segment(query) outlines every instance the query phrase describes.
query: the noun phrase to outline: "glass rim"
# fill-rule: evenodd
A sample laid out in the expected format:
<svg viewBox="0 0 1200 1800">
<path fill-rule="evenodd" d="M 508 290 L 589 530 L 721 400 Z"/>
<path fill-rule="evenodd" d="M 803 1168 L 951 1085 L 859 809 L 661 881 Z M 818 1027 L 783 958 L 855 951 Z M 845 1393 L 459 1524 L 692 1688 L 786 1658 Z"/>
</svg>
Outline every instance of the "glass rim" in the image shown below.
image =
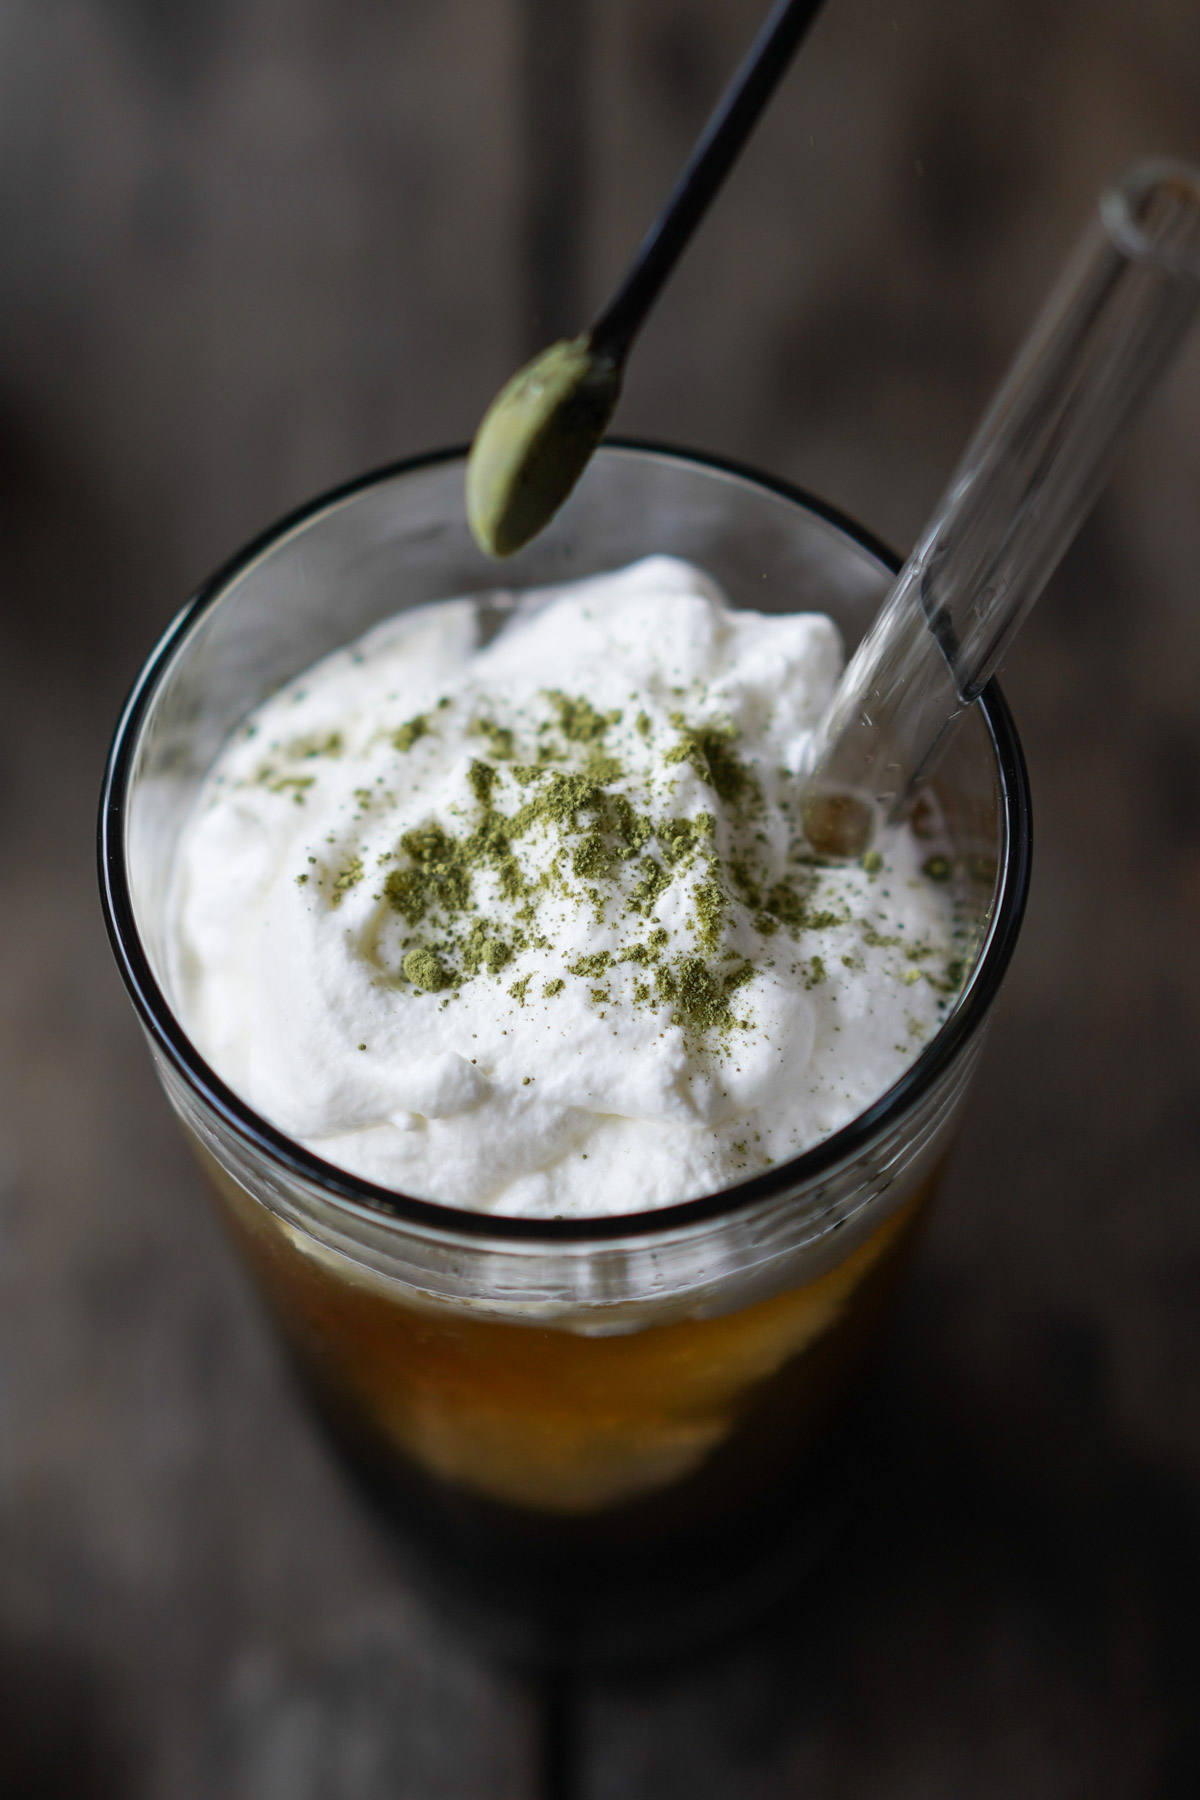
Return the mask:
<svg viewBox="0 0 1200 1800">
<path fill-rule="evenodd" d="M 797 1157 L 715 1192 L 637 1212 L 553 1220 L 476 1211 L 382 1187 L 325 1161 L 267 1121 L 225 1084 L 192 1044 L 153 971 L 136 922 L 126 863 L 124 818 L 141 728 L 163 677 L 192 630 L 231 585 L 268 551 L 333 507 L 399 478 L 465 458 L 468 446 L 461 445 L 402 459 L 339 484 L 288 513 L 220 565 L 169 624 L 140 670 L 122 709 L 108 755 L 100 797 L 97 847 L 102 908 L 113 953 L 134 1008 L 155 1047 L 191 1090 L 241 1142 L 322 1193 L 330 1203 L 384 1225 L 408 1226 L 440 1238 L 564 1247 L 670 1235 L 720 1219 L 746 1213 L 852 1160 L 886 1126 L 933 1088 L 968 1038 L 981 1026 L 1003 980 L 1019 934 L 1031 877 L 1032 823 L 1028 775 L 1013 719 L 995 679 L 989 682 L 977 700 L 992 744 L 1005 831 L 993 916 L 963 991 L 931 1041 L 894 1084 L 853 1120 Z M 783 479 L 728 458 L 649 440 L 611 437 L 600 450 L 656 456 L 730 476 L 777 495 L 834 526 L 895 576 L 902 563 L 888 547 L 841 511 Z"/>
</svg>

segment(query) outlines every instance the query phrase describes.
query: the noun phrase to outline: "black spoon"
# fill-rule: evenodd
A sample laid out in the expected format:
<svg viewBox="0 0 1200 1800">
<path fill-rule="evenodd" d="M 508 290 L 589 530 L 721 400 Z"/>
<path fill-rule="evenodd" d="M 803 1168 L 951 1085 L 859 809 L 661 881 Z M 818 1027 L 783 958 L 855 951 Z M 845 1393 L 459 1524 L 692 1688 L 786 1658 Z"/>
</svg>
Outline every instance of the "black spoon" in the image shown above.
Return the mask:
<svg viewBox="0 0 1200 1800">
<path fill-rule="evenodd" d="M 512 554 L 540 532 L 568 496 L 597 446 L 618 402 L 626 358 L 637 334 L 694 231 L 710 205 L 821 7 L 824 0 L 777 0 L 701 135 L 664 207 L 641 244 L 629 272 L 589 331 L 549 346 L 508 381 L 485 414 L 472 445 L 466 473 L 466 502 L 470 527 L 481 547 L 494 557 Z"/>
</svg>

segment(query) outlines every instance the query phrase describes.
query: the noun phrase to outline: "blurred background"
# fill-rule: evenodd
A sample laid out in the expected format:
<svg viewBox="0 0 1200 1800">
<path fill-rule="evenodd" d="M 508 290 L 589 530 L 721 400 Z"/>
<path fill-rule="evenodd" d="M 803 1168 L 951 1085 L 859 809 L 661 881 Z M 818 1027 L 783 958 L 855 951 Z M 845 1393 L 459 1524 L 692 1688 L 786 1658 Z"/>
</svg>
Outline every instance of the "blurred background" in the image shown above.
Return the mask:
<svg viewBox="0 0 1200 1800">
<path fill-rule="evenodd" d="M 374 464 L 468 437 L 485 403 L 522 356 L 587 319 L 617 276 L 765 7 L 755 0 L 0 0 L 0 1712 L 0 1794 L 80 1800 L 479 1800 L 532 1794 L 537 1751 L 533 1700 L 412 1595 L 308 1430 L 159 1095 L 104 941 L 92 876 L 93 814 L 104 751 L 123 695 L 153 640 L 202 576 L 281 511 Z M 1200 341 L 1152 406 L 1112 486 L 1016 647 L 1004 680 L 1031 760 L 1038 847 L 1030 912 L 946 1192 L 888 1346 L 889 1474 L 857 1529 L 792 1608 L 743 1642 L 673 1671 L 586 1683 L 581 1699 L 579 1800 L 1107 1796 L 1177 1800 L 1200 1793 L 1200 951 Z M 1105 182 L 1147 152 L 1200 158 L 1200 11 L 1187 0 L 833 0 L 635 354 L 618 429 L 739 457 L 808 486 L 905 551 Z"/>
</svg>

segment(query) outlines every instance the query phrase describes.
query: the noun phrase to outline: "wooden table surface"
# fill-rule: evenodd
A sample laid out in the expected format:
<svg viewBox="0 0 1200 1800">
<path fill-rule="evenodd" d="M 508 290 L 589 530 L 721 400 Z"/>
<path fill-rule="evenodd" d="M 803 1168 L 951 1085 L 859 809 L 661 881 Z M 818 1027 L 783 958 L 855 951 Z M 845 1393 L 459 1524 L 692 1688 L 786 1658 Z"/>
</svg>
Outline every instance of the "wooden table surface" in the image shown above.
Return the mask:
<svg viewBox="0 0 1200 1800">
<path fill-rule="evenodd" d="M 196 579 L 283 509 L 361 468 L 465 436 L 518 355 L 586 317 L 618 271 L 761 11 L 761 0 L 380 0 L 2 0 L 0 7 L 0 1319 L 0 1793 L 28 1800 L 514 1800 L 537 1792 L 538 1709 L 523 1679 L 493 1668 L 410 1591 L 310 1431 L 160 1097 L 103 938 L 92 872 L 93 809 L 106 740 L 136 665 Z M 808 1590 L 747 1640 L 673 1670 L 581 1684 L 575 1800 L 960 1800 L 1183 1800 L 1200 1786 L 1200 605 L 1200 343 L 1193 344 L 1012 656 L 1006 684 L 1029 753 L 1038 822 L 1033 900 L 945 1194 L 886 1349 L 886 1469 L 857 1527 Z M 1200 16 L 1192 0 L 835 0 L 637 352 L 619 427 L 744 458 L 808 485 L 906 549 L 1104 182 L 1147 150 L 1200 157 Z"/>
</svg>

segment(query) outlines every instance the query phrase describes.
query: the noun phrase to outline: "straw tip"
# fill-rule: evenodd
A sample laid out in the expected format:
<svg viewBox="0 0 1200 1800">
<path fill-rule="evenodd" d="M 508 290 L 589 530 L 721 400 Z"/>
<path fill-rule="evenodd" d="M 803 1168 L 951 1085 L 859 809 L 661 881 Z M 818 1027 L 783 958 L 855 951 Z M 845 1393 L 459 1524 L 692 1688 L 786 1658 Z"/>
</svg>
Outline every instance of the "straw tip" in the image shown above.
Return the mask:
<svg viewBox="0 0 1200 1800">
<path fill-rule="evenodd" d="M 1132 260 L 1161 267 L 1167 272 L 1200 281 L 1200 168 L 1177 159 L 1153 158 L 1135 164 L 1101 196 L 1100 209 L 1104 226 L 1118 249 Z"/>
<path fill-rule="evenodd" d="M 875 833 L 876 823 L 875 809 L 868 800 L 844 791 L 809 790 L 802 799 L 801 819 L 805 834 L 812 849 L 822 857 L 840 861 L 856 860 L 868 851 Z"/>
</svg>

